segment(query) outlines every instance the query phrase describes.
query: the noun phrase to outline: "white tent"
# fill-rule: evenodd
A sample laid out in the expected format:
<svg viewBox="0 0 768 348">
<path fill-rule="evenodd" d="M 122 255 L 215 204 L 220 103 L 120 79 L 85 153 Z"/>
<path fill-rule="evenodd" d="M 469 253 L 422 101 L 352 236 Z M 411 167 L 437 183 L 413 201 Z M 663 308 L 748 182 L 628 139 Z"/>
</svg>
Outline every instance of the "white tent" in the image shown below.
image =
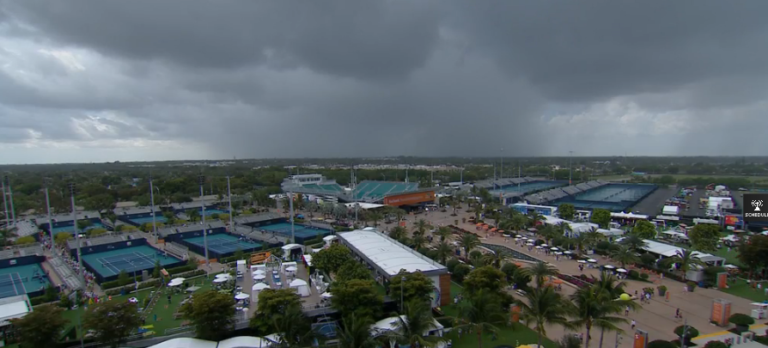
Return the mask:
<svg viewBox="0 0 768 348">
<path fill-rule="evenodd" d="M 665 215 L 677 215 L 679 212 L 679 207 L 677 206 L 664 206 L 662 210 L 662 214 Z"/>
<path fill-rule="evenodd" d="M 389 331 L 394 331 L 398 330 L 398 326 L 399 322 L 398 317 L 392 317 L 383 319 L 375 323 L 371 328 L 375 333 L 383 333 Z M 427 328 L 423 334 L 425 336 L 432 335 L 436 334 L 436 336 L 442 337 L 444 328 L 445 327 L 436 320 L 434 318 L 432 323 L 431 328 Z M 405 316 L 400 316 L 401 319 L 405 321 L 406 320 Z"/>
<path fill-rule="evenodd" d="M 608 237 L 615 236 L 619 236 L 624 234 L 624 231 L 620 229 L 615 228 L 611 228 L 609 229 L 597 229 L 596 231 L 601 234 Z"/>
<path fill-rule="evenodd" d="M 323 236 L 323 240 L 327 243 L 331 242 L 332 241 L 337 239 L 337 236 L 333 235 L 329 235 L 324 237 Z"/>
<path fill-rule="evenodd" d="M 310 295 L 310 291 L 306 281 L 305 281 L 301 279 L 295 279 L 289 284 L 290 288 L 295 289 L 300 296 L 305 297 L 309 296 Z"/>
<path fill-rule="evenodd" d="M 238 336 L 240 337 L 235 337 L 225 340 L 218 342 L 218 348 L 263 348 L 268 347 L 273 342 L 264 338 L 248 336 Z"/>
<path fill-rule="evenodd" d="M 217 342 L 215 342 L 193 338 L 174 338 L 149 347 L 150 348 L 217 348 Z"/>
<path fill-rule="evenodd" d="M 282 245 L 282 250 L 286 251 L 299 248 L 303 248 L 303 246 L 298 244 L 287 244 L 283 246 Z"/>
</svg>

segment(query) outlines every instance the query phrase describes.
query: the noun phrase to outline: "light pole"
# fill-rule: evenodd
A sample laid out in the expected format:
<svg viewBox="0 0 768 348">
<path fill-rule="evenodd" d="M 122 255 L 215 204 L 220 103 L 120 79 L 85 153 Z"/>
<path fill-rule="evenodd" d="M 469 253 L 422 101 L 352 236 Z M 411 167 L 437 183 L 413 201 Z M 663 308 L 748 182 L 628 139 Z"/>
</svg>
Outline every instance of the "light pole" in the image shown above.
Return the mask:
<svg viewBox="0 0 768 348">
<path fill-rule="evenodd" d="M 500 179 L 503 179 L 503 148 L 501 148 L 500 151 L 501 155 L 500 160 Z"/>
<path fill-rule="evenodd" d="M 75 236 L 76 245 L 76 249 L 78 264 L 78 271 L 77 273 L 84 287 L 86 285 L 84 277 L 83 270 L 81 250 L 79 234 L 77 223 L 77 215 L 75 201 L 76 186 L 74 182 L 69 183 L 69 188 L 71 196 L 71 204 L 73 224 L 73 229 Z M 84 335 L 82 321 L 82 315 L 78 316 L 78 320 L 80 329 L 80 339 L 81 347 L 85 346 L 84 345 Z M 79 295 L 76 299 L 80 300 Z"/>
<path fill-rule="evenodd" d="M 154 236 L 155 242 L 156 244 L 158 240 L 158 236 L 156 222 L 156 216 L 154 198 L 154 189 L 151 175 L 151 171 L 150 173 L 149 178 L 150 189 L 151 207 L 152 218 L 153 228 L 153 234 Z"/>
<path fill-rule="evenodd" d="M 569 185 L 573 184 L 572 183 L 572 161 L 571 163 L 573 151 L 569 151 Z"/>
<path fill-rule="evenodd" d="M 230 227 L 230 232 L 234 232 L 235 227 L 233 221 L 233 211 L 231 197 L 231 193 L 230 176 L 227 176 L 227 185 L 228 203 L 229 207 Z"/>
<path fill-rule="evenodd" d="M 3 200 L 5 211 L 5 224 L 7 228 L 9 225 L 9 217 L 8 206 L 7 197 L 5 189 L 6 184 L 5 186 L 6 179 L 4 178 L 0 183 L 2 184 L 2 188 Z"/>
<path fill-rule="evenodd" d="M 617 331 L 616 336 L 615 348 L 619 348 L 618 347 L 620 343 L 623 339 L 623 338 Z"/>
<path fill-rule="evenodd" d="M 15 211 L 14 207 L 13 194 L 12 187 L 10 183 L 10 181 L 7 175 L 4 177 L 5 183 L 6 187 L 7 185 L 9 196 L 10 206 L 11 221 L 15 226 L 16 222 Z"/>
<path fill-rule="evenodd" d="M 210 265 L 208 249 L 207 238 L 207 229 L 205 223 L 205 207 L 204 190 L 205 176 L 201 175 L 199 177 L 200 190 L 200 194 L 201 212 L 202 210 L 201 219 L 203 231 L 204 255 L 206 263 L 206 276 L 209 276 L 210 269 Z"/>
<path fill-rule="evenodd" d="M 401 291 L 401 302 L 400 306 L 401 312 L 401 316 L 403 313 L 403 307 L 404 295 L 403 297 L 404 291 L 404 286 L 405 274 L 401 274 L 401 285 L 400 283 Z"/>
<path fill-rule="evenodd" d="M 51 250 L 55 249 L 54 248 L 55 243 L 53 231 L 51 212 L 50 206 L 49 191 L 49 179 L 45 177 L 44 181 L 45 189 L 45 194 L 47 213 L 48 225 L 49 229 L 49 233 L 51 240 Z"/>
<path fill-rule="evenodd" d="M 289 208 L 290 219 L 291 229 L 291 243 L 295 243 L 295 235 L 294 216 L 294 212 L 293 201 L 294 197 L 292 192 L 288 192 Z"/>
</svg>

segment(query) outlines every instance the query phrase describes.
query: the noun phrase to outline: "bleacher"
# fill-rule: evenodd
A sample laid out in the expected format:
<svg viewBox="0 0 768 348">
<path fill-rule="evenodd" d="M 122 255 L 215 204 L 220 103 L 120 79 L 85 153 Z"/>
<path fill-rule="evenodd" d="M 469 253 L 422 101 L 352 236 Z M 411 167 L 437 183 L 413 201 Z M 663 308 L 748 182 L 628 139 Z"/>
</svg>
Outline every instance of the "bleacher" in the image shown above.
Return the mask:
<svg viewBox="0 0 768 348">
<path fill-rule="evenodd" d="M 107 234 L 91 238 L 80 238 L 81 245 L 80 243 L 81 248 L 83 247 L 100 245 L 107 244 L 124 241 L 128 240 L 128 235 L 116 234 L 109 233 Z M 71 250 L 77 247 L 77 239 L 72 239 L 67 242 L 68 246 Z"/>
<path fill-rule="evenodd" d="M 23 246 L 19 246 L 18 248 L 18 252 L 19 256 L 27 256 L 36 255 L 41 256 L 45 253 L 44 252 L 42 245 L 38 243 L 33 243 L 35 244 L 31 244 Z"/>
<path fill-rule="evenodd" d="M 603 186 L 609 183 L 601 181 L 597 181 L 592 181 L 569 186 L 565 187 L 555 188 L 534 194 L 529 195 L 524 197 L 525 200 L 533 204 L 541 204 L 564 198 L 570 196 L 574 196 L 595 188 Z"/>
<path fill-rule="evenodd" d="M 274 245 L 281 244 L 288 244 L 288 237 L 277 234 L 273 235 L 270 233 L 263 233 L 259 231 L 254 231 L 251 227 L 238 225 L 236 224 L 235 228 L 232 233 L 239 235 L 268 244 Z"/>
<path fill-rule="evenodd" d="M 362 181 L 354 190 L 354 198 L 357 200 L 378 200 L 388 195 L 397 194 L 418 190 L 419 186 L 418 183 L 387 182 L 371 181 Z"/>
<path fill-rule="evenodd" d="M 80 290 L 86 288 L 78 275 L 57 255 L 54 255 L 48 258 L 48 264 L 52 267 L 54 271 L 69 289 L 76 290 Z"/>
<path fill-rule="evenodd" d="M 342 192 L 345 190 L 339 185 L 334 183 L 332 184 L 311 184 L 303 185 L 303 188 L 312 189 L 322 191 L 326 191 L 330 193 L 335 193 Z"/>
<path fill-rule="evenodd" d="M 239 224 L 245 225 L 246 224 L 267 221 L 281 218 L 282 216 L 280 214 L 272 212 L 268 212 L 266 213 L 262 213 L 250 215 L 239 216 L 234 218 L 234 222 L 236 225 Z"/>
<path fill-rule="evenodd" d="M 189 251 L 188 247 L 182 245 L 174 242 L 166 242 L 164 245 L 164 250 L 173 256 L 174 256 L 183 260 L 189 260 Z"/>
</svg>

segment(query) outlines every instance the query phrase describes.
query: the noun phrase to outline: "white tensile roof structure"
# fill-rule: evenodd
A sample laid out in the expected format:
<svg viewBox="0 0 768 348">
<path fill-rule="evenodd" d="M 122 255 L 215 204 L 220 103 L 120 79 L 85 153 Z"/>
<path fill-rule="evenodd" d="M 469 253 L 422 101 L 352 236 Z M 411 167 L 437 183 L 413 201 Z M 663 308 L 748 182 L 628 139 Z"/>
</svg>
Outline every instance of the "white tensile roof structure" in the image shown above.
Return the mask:
<svg viewBox="0 0 768 348">
<path fill-rule="evenodd" d="M 436 275 L 443 274 L 448 272 L 446 267 L 438 263 L 385 235 L 376 231 L 355 230 L 357 231 L 338 233 L 337 235 L 342 243 L 348 246 L 352 251 L 375 267 L 382 273 L 390 277 L 396 275 L 402 270 L 409 272 L 414 272 L 419 271 L 428 275 Z"/>
<path fill-rule="evenodd" d="M 192 338 L 185 338 L 177 338 L 171 339 L 149 347 L 150 348 L 216 348 L 218 344 L 215 342 L 200 339 Z"/>
<path fill-rule="evenodd" d="M 11 319 L 18 319 L 23 317 L 33 311 L 27 295 L 20 295 L 1 299 L 0 300 L 0 328 L 9 325 Z"/>
<path fill-rule="evenodd" d="M 274 342 L 264 338 L 249 336 L 238 336 L 240 337 L 235 337 L 225 340 L 218 342 L 218 348 L 256 348 L 269 347 Z"/>
</svg>

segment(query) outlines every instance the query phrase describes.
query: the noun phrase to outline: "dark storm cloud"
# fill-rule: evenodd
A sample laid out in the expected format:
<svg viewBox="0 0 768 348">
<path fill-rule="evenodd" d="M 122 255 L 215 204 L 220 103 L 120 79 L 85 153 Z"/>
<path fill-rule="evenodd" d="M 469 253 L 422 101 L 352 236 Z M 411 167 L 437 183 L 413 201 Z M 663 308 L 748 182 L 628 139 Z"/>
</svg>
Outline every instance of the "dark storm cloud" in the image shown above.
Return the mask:
<svg viewBox="0 0 768 348">
<path fill-rule="evenodd" d="M 140 160 L 153 146 L 180 149 L 171 157 L 207 156 L 232 157 L 424 155 L 497 155 L 502 147 L 506 155 L 558 155 L 574 149 L 578 154 L 742 154 L 731 145 L 757 149 L 741 130 L 764 126 L 768 91 L 768 3 L 761 1 L 724 2 L 706 1 L 652 2 L 606 1 L 554 2 L 377 1 L 367 2 L 333 0 L 318 2 L 274 1 L 229 2 L 193 1 L 0 1 L 0 135 L 7 135 L 5 143 L 44 141 L 84 147 L 77 160 L 89 160 L 102 147 L 120 147 Z M 689 146 L 713 131 L 719 136 L 705 146 Z M 0 161 L 15 161 L 14 152 L 5 151 Z M 192 144 L 199 147 L 197 153 L 184 149 Z"/>
</svg>

